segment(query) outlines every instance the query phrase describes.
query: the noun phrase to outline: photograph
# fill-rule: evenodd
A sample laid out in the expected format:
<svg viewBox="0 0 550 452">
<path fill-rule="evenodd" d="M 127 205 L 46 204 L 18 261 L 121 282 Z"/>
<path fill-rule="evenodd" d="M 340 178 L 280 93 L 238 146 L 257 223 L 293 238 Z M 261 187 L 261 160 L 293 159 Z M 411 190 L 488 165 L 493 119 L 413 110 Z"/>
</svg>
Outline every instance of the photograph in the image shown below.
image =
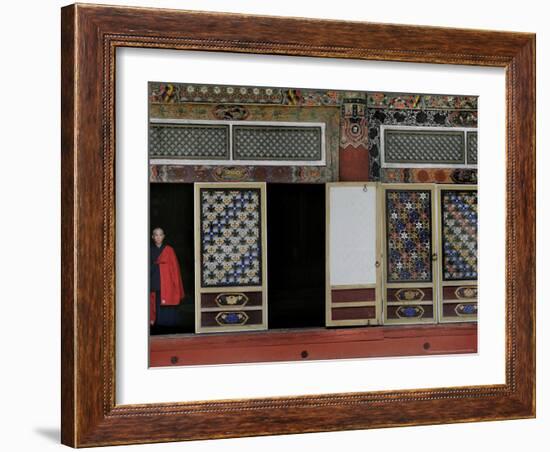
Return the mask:
<svg viewBox="0 0 550 452">
<path fill-rule="evenodd" d="M 343 358 L 423 354 L 430 344 L 416 350 L 395 339 L 399 331 L 407 331 L 407 339 L 429 335 L 450 336 L 437 353 L 476 353 L 477 345 L 478 96 L 466 93 L 446 94 L 399 93 L 264 86 L 238 86 L 152 81 L 148 82 L 149 265 L 149 293 L 143 293 L 143 306 L 149 305 L 150 341 L 150 366 L 155 366 Z M 292 346 L 305 341 L 327 345 L 323 353 L 297 353 L 275 345 L 283 341 Z M 378 348 L 358 350 L 350 342 L 375 336 Z"/>
</svg>

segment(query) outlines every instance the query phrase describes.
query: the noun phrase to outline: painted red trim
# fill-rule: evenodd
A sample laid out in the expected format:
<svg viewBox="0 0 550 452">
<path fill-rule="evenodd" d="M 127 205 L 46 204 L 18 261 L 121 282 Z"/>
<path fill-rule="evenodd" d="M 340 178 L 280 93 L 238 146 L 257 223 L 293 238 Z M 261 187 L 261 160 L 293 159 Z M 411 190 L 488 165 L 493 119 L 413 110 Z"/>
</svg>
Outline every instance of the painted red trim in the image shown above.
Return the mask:
<svg viewBox="0 0 550 452">
<path fill-rule="evenodd" d="M 369 181 L 369 158 L 368 149 L 363 146 L 356 148 L 351 145 L 344 148 L 340 148 L 339 155 L 339 169 L 340 181 Z"/>
<path fill-rule="evenodd" d="M 259 362 L 310 360 L 342 358 L 357 358 L 472 353 L 477 353 L 477 324 L 360 327 L 331 329 L 320 328 L 293 330 L 280 330 L 256 332 L 220 333 L 215 334 L 154 336 L 150 337 L 150 367 Z"/>
</svg>

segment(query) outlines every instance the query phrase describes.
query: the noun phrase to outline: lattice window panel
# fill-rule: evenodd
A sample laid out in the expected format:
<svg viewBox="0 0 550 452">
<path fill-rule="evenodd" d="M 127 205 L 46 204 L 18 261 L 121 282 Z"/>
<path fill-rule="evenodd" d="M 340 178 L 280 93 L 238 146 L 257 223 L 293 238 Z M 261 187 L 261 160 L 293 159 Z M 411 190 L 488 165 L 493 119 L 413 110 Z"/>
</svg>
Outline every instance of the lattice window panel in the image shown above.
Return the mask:
<svg viewBox="0 0 550 452">
<path fill-rule="evenodd" d="M 467 144 L 468 164 L 477 164 L 478 144 L 478 136 L 477 132 L 467 132 Z"/>
<path fill-rule="evenodd" d="M 322 160 L 322 127 L 301 127 L 269 126 L 235 126 L 233 128 L 233 157 L 237 160 L 268 160 L 311 161 Z"/>
<path fill-rule="evenodd" d="M 181 124 L 151 124 L 149 130 L 149 155 L 153 158 L 173 158 L 196 159 L 229 159 L 229 126 L 225 125 Z"/>
<path fill-rule="evenodd" d="M 429 130 L 425 131 L 417 130 L 385 130 L 384 143 L 384 153 L 385 163 L 398 163 L 453 164 L 465 164 L 465 157 L 464 134 L 462 131 L 437 131 Z"/>
</svg>

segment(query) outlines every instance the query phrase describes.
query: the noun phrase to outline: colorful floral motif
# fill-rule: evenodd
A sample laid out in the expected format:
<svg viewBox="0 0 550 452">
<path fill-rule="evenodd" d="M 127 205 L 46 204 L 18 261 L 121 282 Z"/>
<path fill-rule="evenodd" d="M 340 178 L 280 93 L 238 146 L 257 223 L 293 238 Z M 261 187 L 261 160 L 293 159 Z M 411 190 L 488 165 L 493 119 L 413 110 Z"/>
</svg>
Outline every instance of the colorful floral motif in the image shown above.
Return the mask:
<svg viewBox="0 0 550 452">
<path fill-rule="evenodd" d="M 342 148 L 346 148 L 349 146 L 356 148 L 364 147 L 366 153 L 366 150 L 368 135 L 367 123 L 366 118 L 360 118 L 356 119 L 350 118 L 344 118 L 341 123 L 341 137 L 340 141 Z"/>
<path fill-rule="evenodd" d="M 458 304 L 455 308 L 455 312 L 458 316 L 469 315 L 476 315 L 478 310 L 477 305 L 478 304 Z"/>
<path fill-rule="evenodd" d="M 150 88 L 150 98 L 151 102 L 160 103 L 174 103 L 178 101 L 179 95 L 179 85 L 175 84 L 166 83 L 162 83 L 158 84 L 152 84 Z"/>
<path fill-rule="evenodd" d="M 201 225 L 202 287 L 237 286 L 257 286 L 262 284 L 261 269 L 261 202 L 259 189 L 217 189 L 203 188 L 200 192 Z"/>
<path fill-rule="evenodd" d="M 346 99 L 342 107 L 342 115 L 340 135 L 340 143 L 343 150 L 350 146 L 354 148 L 363 148 L 366 152 L 368 141 L 368 126 L 365 114 L 366 109 L 364 102 L 355 101 L 348 99 Z"/>
<path fill-rule="evenodd" d="M 389 125 L 418 126 L 443 127 L 477 127 L 477 111 L 428 110 L 408 110 L 386 109 L 368 108 L 366 113 L 368 126 L 368 146 L 370 167 L 369 172 L 370 180 L 380 180 L 381 167 L 380 166 L 380 125 Z"/>
<path fill-rule="evenodd" d="M 423 290 L 416 288 L 406 288 L 400 289 L 396 292 L 395 291 L 395 296 L 396 300 L 401 301 L 406 301 L 408 302 L 415 301 L 419 302 L 423 300 L 425 296 L 425 294 Z"/>
<path fill-rule="evenodd" d="M 264 181 L 278 183 L 322 183 L 333 180 L 334 175 L 330 168 L 322 166 L 288 166 L 284 165 L 274 166 L 249 165 L 235 166 L 186 165 L 166 164 L 157 164 L 151 163 L 149 167 L 149 182 L 185 183 L 204 182 L 251 182 Z"/>
<path fill-rule="evenodd" d="M 455 295 L 457 299 L 473 299 L 477 298 L 478 291 L 477 286 L 459 286 L 455 291 Z"/>
<path fill-rule="evenodd" d="M 387 231 L 387 282 L 402 282 L 431 281 L 432 277 L 431 250 L 432 245 L 431 238 L 431 191 L 417 190 L 386 190 Z"/>
<path fill-rule="evenodd" d="M 221 312 L 216 315 L 215 319 L 217 323 L 221 326 L 226 325 L 244 325 L 250 319 L 246 312 L 242 311 L 238 311 L 236 312 Z"/>
<path fill-rule="evenodd" d="M 477 280 L 477 191 L 470 190 L 466 191 L 444 190 L 441 197 L 442 211 L 443 257 L 443 280 Z"/>
<path fill-rule="evenodd" d="M 375 181 L 382 180 L 380 160 L 380 125 L 395 125 L 445 127 L 477 127 L 477 96 L 467 96 L 371 92 L 355 92 L 292 88 L 164 83 L 151 82 L 149 86 L 150 104 L 150 116 L 156 118 L 168 118 L 273 121 L 326 122 L 326 114 L 320 110 L 338 108 L 341 113 L 333 115 L 337 121 L 335 127 L 327 126 L 327 156 L 330 157 L 324 171 L 328 177 L 320 182 L 335 181 L 338 175 L 338 152 L 343 153 L 348 149 L 365 151 L 369 158 L 360 158 L 368 167 L 368 180 Z M 473 183 L 473 181 L 455 181 L 454 177 L 445 183 Z"/>
<path fill-rule="evenodd" d="M 473 184 L 477 184 L 477 169 L 463 169 L 441 168 L 381 168 L 380 181 L 387 183 L 426 183 Z"/>
<path fill-rule="evenodd" d="M 284 97 L 282 89 L 278 88 L 266 87 L 228 86 L 222 85 L 204 85 L 183 84 L 179 85 L 179 102 L 206 102 L 235 103 L 281 104 Z"/>
<path fill-rule="evenodd" d="M 336 106 L 341 104 L 341 91 L 329 91 L 298 89 L 287 89 L 284 93 L 284 95 L 282 103 L 286 105 L 305 106 Z"/>
<path fill-rule="evenodd" d="M 438 109 L 461 110 L 477 110 L 477 96 L 431 95 L 425 95 L 405 93 L 363 92 L 350 92 L 335 90 L 319 90 L 313 89 L 228 85 L 193 84 L 177 83 L 163 83 L 151 82 L 149 86 L 151 102 L 157 103 L 188 102 L 224 102 L 253 103 L 281 105 L 314 106 L 341 105 L 345 98 L 360 98 L 366 100 L 367 106 L 371 108 L 404 109 Z"/>
<path fill-rule="evenodd" d="M 367 98 L 369 107 L 378 108 L 403 109 L 468 109 L 477 110 L 477 96 L 471 96 L 435 95 L 421 95 L 397 93 L 388 93 L 378 92 L 369 94 Z"/>
<path fill-rule="evenodd" d="M 409 306 L 401 306 L 397 308 L 396 312 L 397 318 L 421 318 L 424 314 L 424 308 L 421 306 L 413 306 L 407 305 Z"/>
<path fill-rule="evenodd" d="M 463 96 L 441 95 L 423 95 L 423 103 L 425 108 L 438 108 L 461 109 L 468 109 L 477 110 L 477 96 Z"/>
<path fill-rule="evenodd" d="M 213 108 L 212 113 L 214 117 L 219 120 L 246 120 L 249 115 L 249 111 L 245 106 L 239 105 L 230 105 L 220 104 L 222 105 L 217 105 Z"/>
<path fill-rule="evenodd" d="M 405 109 L 416 108 L 420 105 L 421 97 L 420 95 L 408 94 L 391 94 L 378 92 L 380 93 L 369 93 L 367 98 L 369 106 L 374 107 L 401 109 Z"/>
</svg>

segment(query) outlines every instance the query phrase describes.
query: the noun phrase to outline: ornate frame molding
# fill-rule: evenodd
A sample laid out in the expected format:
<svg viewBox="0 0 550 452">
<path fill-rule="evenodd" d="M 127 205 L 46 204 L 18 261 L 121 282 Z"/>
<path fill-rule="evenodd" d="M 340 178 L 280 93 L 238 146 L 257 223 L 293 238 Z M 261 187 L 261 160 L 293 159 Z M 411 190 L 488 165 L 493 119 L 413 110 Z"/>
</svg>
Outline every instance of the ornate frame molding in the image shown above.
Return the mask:
<svg viewBox="0 0 550 452">
<path fill-rule="evenodd" d="M 62 442 L 74 447 L 309 432 L 506 419 L 528 418 L 535 416 L 535 38 L 534 34 L 275 17 L 75 4 L 62 9 Z M 114 90 L 117 47 L 139 47 L 322 57 L 506 67 L 507 136 L 506 265 L 506 384 L 499 385 L 238 400 L 131 405 L 115 405 L 115 177 Z"/>
</svg>

